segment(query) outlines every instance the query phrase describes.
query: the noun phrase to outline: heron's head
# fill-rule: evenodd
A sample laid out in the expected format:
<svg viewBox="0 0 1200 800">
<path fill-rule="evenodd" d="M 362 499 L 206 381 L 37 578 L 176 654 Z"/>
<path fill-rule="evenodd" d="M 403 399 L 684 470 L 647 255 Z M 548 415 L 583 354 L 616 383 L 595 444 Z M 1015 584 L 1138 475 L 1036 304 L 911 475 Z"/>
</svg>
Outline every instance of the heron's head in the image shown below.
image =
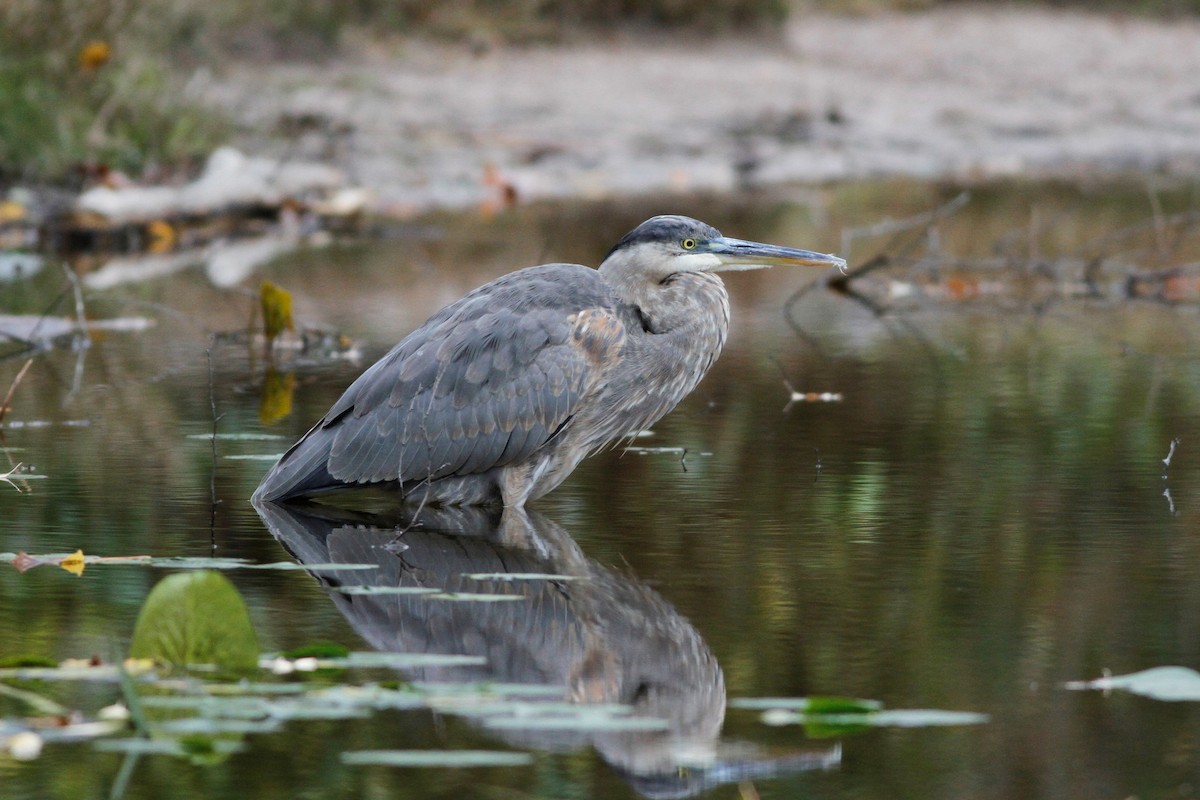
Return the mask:
<svg viewBox="0 0 1200 800">
<path fill-rule="evenodd" d="M 767 268 L 774 266 L 812 266 L 845 268 L 846 262 L 837 256 L 726 237 L 711 226 L 687 216 L 664 215 L 651 218 L 627 233 L 612 249 L 601 264 L 601 271 L 613 275 L 620 273 L 626 280 L 635 275 L 660 282 L 672 274 L 727 271 Z"/>
</svg>

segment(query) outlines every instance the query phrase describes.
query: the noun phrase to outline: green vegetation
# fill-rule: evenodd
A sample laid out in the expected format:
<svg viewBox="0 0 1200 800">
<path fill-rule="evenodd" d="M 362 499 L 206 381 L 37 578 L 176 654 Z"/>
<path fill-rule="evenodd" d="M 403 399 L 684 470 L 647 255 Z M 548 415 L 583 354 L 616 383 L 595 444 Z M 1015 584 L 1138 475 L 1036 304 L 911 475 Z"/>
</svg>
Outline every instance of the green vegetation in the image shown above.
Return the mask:
<svg viewBox="0 0 1200 800">
<path fill-rule="evenodd" d="M 226 577 L 214 571 L 179 572 L 162 580 L 149 594 L 137 621 L 130 650 L 131 657 L 153 659 L 180 668 L 198 664 L 214 665 L 226 670 L 247 671 L 257 668 L 259 647 L 244 601 Z"/>
<path fill-rule="evenodd" d="M 225 124 L 189 98 L 175 53 L 193 17 L 184 3 L 165 0 L 133 4 L 107 0 L 13 0 L 0 6 L 0 173 L 18 177 L 63 179 L 82 166 L 139 172 L 152 165 L 171 165 L 205 152 L 225 134 Z"/>
<path fill-rule="evenodd" d="M 517 41 L 557 39 L 567 29 L 627 22 L 657 26 L 732 29 L 781 20 L 786 14 L 786 0 L 591 0 L 582 4 L 560 0 L 509 0 L 505 3 L 360 0 L 348 4 L 334 0 L 276 0 L 263 4 L 246 4 L 228 0 L 149 0 L 132 4 L 118 0 L 13 0 L 0 5 L 0 178 L 62 181 L 88 173 L 118 170 L 137 176 L 149 170 L 174 171 L 209 151 L 228 134 L 228 122 L 201 105 L 189 80 L 230 53 L 243 57 L 307 57 L 332 53 L 346 28 L 367 28 L 375 35 L 416 34 L 457 39 L 485 36 Z"/>
</svg>

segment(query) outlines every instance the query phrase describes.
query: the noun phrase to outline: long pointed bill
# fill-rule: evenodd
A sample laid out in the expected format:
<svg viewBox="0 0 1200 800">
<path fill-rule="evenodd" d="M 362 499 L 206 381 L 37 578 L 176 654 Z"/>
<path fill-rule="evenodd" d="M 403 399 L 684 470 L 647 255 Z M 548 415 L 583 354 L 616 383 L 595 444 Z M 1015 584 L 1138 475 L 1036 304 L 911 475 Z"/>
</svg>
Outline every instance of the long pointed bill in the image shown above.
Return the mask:
<svg viewBox="0 0 1200 800">
<path fill-rule="evenodd" d="M 706 245 L 706 249 L 718 258 L 719 264 L 710 271 L 730 271 L 756 269 L 778 266 L 804 266 L 835 267 L 844 273 L 846 266 L 845 260 L 833 255 L 725 237 L 710 240 Z"/>
</svg>

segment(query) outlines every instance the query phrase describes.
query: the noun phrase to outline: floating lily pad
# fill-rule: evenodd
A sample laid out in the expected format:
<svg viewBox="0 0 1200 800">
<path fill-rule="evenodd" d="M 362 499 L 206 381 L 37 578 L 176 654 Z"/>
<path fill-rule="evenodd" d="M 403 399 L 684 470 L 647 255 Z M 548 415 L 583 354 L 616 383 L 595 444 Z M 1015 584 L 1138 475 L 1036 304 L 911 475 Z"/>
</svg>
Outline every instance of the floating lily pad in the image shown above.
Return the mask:
<svg viewBox="0 0 1200 800">
<path fill-rule="evenodd" d="M 459 592 L 439 592 L 431 594 L 424 595 L 424 599 L 458 602 L 495 602 L 520 601 L 528 599 L 524 594 L 479 593 Z"/>
<path fill-rule="evenodd" d="M 765 724 L 776 726 L 802 724 L 811 736 L 823 736 L 838 735 L 865 728 L 880 727 L 928 727 L 974 725 L 989 722 L 989 716 L 981 713 L 930 709 L 901 709 L 872 711 L 868 713 L 817 713 L 777 709 L 763 712 L 762 719 Z"/>
<path fill-rule="evenodd" d="M 1089 681 L 1072 681 L 1063 685 L 1068 689 L 1121 690 L 1163 701 L 1200 701 L 1200 673 L 1187 667 L 1177 666 L 1164 666 L 1119 676 L 1108 676 Z"/>
<path fill-rule="evenodd" d="M 373 765 L 407 767 L 437 767 L 460 768 L 466 767 L 521 766 L 532 763 L 533 759 L 530 754 L 521 752 L 466 750 L 452 751 L 420 750 L 379 750 L 377 751 L 350 751 L 342 754 L 342 761 L 347 764 L 358 765 Z"/>
<path fill-rule="evenodd" d="M 271 701 L 265 698 L 250 696 L 231 696 L 219 697 L 208 695 L 149 695 L 140 698 L 142 705 L 147 708 L 156 708 L 176 710 L 188 710 L 207 717 L 220 717 L 230 719 L 260 719 L 270 714 L 272 706 Z"/>
<path fill-rule="evenodd" d="M 94 747 L 99 750 L 107 752 L 117 752 L 129 754 L 188 756 L 194 755 L 197 748 L 194 740 L 188 741 L 172 738 L 150 739 L 146 738 L 103 739 L 95 742 Z M 208 751 L 220 755 L 226 755 L 238 752 L 243 748 L 242 742 L 236 740 L 218 739 L 208 743 Z"/>
<path fill-rule="evenodd" d="M 476 580 L 519 581 L 541 580 L 556 581 L 569 581 L 586 579 L 582 576 L 548 573 L 500 573 L 478 573 L 464 574 L 465 578 Z"/>
<path fill-rule="evenodd" d="M 253 563 L 247 559 L 237 558 L 197 557 L 155 557 L 145 561 L 149 566 L 177 569 L 214 569 L 218 570 L 239 569 L 253 569 L 287 571 L 295 570 L 314 571 L 378 569 L 378 564 L 354 563 L 334 563 L 300 564 L 292 562 Z"/>
<path fill-rule="evenodd" d="M 427 667 L 460 666 L 472 666 L 483 665 L 487 663 L 486 657 L 455 654 L 362 652 L 361 652 L 354 652 L 343 658 L 325 659 L 317 659 L 317 668 L 370 668 L 411 669 Z"/>
<path fill-rule="evenodd" d="M 425 595 L 441 593 L 441 589 L 429 587 L 407 586 L 350 585 L 330 587 L 340 593 L 350 595 Z"/>
<path fill-rule="evenodd" d="M 171 736 L 197 736 L 213 737 L 230 735 L 265 734 L 279 732 L 282 723 L 276 719 L 256 720 L 216 717 L 185 717 L 155 724 L 151 727 L 155 734 L 167 734 Z"/>
<path fill-rule="evenodd" d="M 774 697 L 752 698 L 738 698 L 730 700 L 729 707 L 738 709 L 757 710 L 783 709 L 813 713 L 868 713 L 882 709 L 882 703 L 874 700 L 826 696 L 817 696 L 813 697 L 787 698 Z"/>
<path fill-rule="evenodd" d="M 21 680 L 118 682 L 120 678 L 120 669 L 114 665 L 104 665 L 100 666 L 36 667 L 21 667 L 0 669 L 0 679 Z"/>
<path fill-rule="evenodd" d="M 250 671 L 257 667 L 259 650 L 256 636 L 243 600 L 229 580 L 215 571 L 180 573 L 168 576 L 157 584 L 146 599 L 135 626 L 130 652 L 134 658 L 150 658 L 180 667 L 201 664 L 209 664 L 235 671 Z"/>
<path fill-rule="evenodd" d="M 189 439 L 210 441 L 214 439 L 221 441 L 264 441 L 285 440 L 285 436 L 277 434 L 246 432 L 244 433 L 217 433 L 215 436 L 211 433 L 195 434 L 189 434 L 185 438 Z"/>
<path fill-rule="evenodd" d="M 480 682 L 468 683 L 417 682 L 411 685 L 414 690 L 437 695 L 466 695 L 482 697 L 507 696 L 516 697 L 564 697 L 565 689 L 562 685 L 540 684 L 523 684 Z"/>
<path fill-rule="evenodd" d="M 581 707 L 580 713 L 568 716 L 532 716 L 496 717 L 485 719 L 483 724 L 491 729 L 546 730 L 553 730 L 587 732 L 616 732 L 657 731 L 670 729 L 668 720 L 650 717 L 614 716 L 604 714 L 594 715 L 587 713 L 586 707 Z"/>
</svg>

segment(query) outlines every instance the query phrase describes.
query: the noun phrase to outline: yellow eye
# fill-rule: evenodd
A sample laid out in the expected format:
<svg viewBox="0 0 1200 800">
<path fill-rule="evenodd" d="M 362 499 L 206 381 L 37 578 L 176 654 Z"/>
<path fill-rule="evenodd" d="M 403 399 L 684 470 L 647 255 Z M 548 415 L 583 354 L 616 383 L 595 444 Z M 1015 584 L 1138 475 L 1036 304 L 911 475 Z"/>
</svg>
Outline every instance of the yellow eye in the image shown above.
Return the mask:
<svg viewBox="0 0 1200 800">
<path fill-rule="evenodd" d="M 692 238 L 687 238 L 682 241 L 681 246 L 686 250 L 690 250 L 694 249 L 697 245 L 697 241 Z"/>
</svg>

